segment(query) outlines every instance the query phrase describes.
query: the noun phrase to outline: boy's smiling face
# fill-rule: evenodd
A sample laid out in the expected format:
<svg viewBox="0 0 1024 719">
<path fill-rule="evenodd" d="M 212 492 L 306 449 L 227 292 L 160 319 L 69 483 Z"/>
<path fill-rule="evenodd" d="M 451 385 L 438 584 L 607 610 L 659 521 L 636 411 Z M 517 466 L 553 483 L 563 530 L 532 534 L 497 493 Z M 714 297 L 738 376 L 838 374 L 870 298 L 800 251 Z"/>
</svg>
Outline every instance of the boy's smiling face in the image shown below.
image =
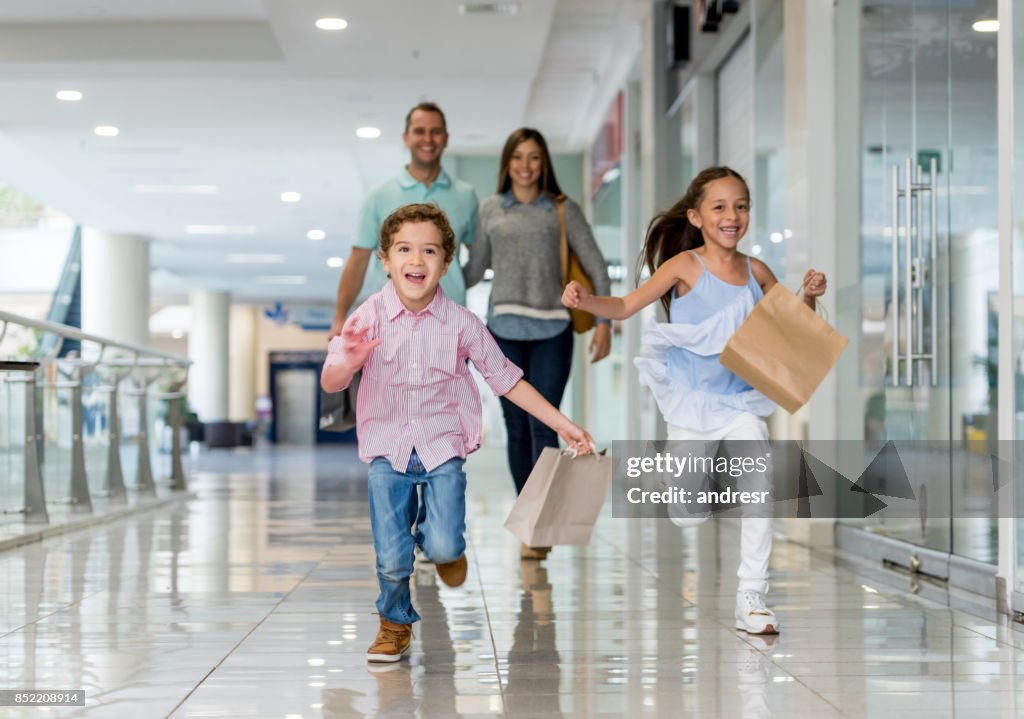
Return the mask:
<svg viewBox="0 0 1024 719">
<path fill-rule="evenodd" d="M 391 278 L 397 293 L 404 306 L 412 312 L 419 312 L 426 308 L 434 298 L 440 278 L 446 274 L 448 268 L 442 243 L 441 233 L 431 221 L 418 222 L 405 222 L 394 235 L 391 244 L 386 253 L 380 253 L 382 265 Z"/>
</svg>

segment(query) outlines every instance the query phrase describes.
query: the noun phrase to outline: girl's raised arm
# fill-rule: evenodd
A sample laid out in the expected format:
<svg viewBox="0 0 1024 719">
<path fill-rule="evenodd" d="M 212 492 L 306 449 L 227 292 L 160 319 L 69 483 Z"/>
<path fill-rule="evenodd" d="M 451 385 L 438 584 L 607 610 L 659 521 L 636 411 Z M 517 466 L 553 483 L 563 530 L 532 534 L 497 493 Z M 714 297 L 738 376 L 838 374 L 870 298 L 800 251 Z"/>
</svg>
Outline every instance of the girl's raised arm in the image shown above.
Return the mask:
<svg viewBox="0 0 1024 719">
<path fill-rule="evenodd" d="M 570 282 L 565 288 L 562 299 L 564 305 L 573 309 L 580 309 L 600 317 L 616 320 L 627 319 L 648 305 L 656 301 L 671 290 L 683 277 L 684 269 L 688 260 L 688 253 L 681 253 L 665 262 L 652 277 L 635 290 L 623 297 L 595 296 L 576 282 Z"/>
</svg>

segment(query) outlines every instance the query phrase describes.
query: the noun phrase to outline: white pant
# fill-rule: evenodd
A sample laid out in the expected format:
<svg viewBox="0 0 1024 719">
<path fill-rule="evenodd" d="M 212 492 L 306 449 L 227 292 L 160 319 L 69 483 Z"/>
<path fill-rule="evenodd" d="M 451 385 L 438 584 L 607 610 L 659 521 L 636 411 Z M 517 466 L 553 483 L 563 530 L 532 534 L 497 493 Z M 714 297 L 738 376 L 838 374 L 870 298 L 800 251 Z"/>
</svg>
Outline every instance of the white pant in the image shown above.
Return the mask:
<svg viewBox="0 0 1024 719">
<path fill-rule="evenodd" d="M 768 589 L 768 570 L 772 541 L 772 518 L 768 516 L 747 516 L 755 512 L 747 510 L 753 505 L 746 505 L 741 519 L 740 564 L 737 572 L 740 590 L 753 590 L 765 593 Z M 716 455 L 723 440 L 740 440 L 765 442 L 767 452 L 768 430 L 764 419 L 749 413 L 743 413 L 725 427 L 710 431 L 695 431 L 668 424 L 668 440 L 704 441 L 704 455 L 711 457 Z M 750 489 L 771 492 L 771 468 L 769 464 L 768 473 L 750 476 L 750 480 L 761 485 Z M 701 517 L 691 518 L 673 518 L 679 526 L 688 526 L 703 520 Z M 768 503 L 762 505 L 759 514 L 763 515 L 772 508 L 770 494 Z"/>
</svg>

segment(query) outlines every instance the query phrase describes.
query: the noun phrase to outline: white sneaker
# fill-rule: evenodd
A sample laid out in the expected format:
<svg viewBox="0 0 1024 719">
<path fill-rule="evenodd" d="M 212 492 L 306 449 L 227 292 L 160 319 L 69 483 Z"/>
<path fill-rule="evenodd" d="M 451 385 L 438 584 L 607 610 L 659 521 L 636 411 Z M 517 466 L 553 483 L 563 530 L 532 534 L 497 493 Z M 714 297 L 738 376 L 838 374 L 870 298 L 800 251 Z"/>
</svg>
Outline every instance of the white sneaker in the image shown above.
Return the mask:
<svg viewBox="0 0 1024 719">
<path fill-rule="evenodd" d="M 735 627 L 751 634 L 778 634 L 780 626 L 776 615 L 765 604 L 763 592 L 751 590 L 739 590 L 737 594 L 735 614 Z"/>
</svg>

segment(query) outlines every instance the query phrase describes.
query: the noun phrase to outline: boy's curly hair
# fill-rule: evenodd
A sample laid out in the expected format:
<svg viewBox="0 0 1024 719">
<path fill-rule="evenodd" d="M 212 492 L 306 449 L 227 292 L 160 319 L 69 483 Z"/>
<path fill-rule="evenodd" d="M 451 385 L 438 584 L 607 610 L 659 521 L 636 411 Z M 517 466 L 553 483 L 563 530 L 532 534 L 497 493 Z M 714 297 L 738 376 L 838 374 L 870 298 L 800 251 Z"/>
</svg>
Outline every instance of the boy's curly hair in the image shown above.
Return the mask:
<svg viewBox="0 0 1024 719">
<path fill-rule="evenodd" d="M 409 223 L 430 222 L 436 227 L 440 234 L 445 264 L 449 263 L 452 259 L 456 250 L 455 236 L 447 217 L 443 210 L 435 204 L 424 204 L 411 204 L 400 207 L 390 214 L 381 225 L 380 238 L 380 253 L 386 254 L 393 243 L 394 237 L 404 224 Z"/>
</svg>

